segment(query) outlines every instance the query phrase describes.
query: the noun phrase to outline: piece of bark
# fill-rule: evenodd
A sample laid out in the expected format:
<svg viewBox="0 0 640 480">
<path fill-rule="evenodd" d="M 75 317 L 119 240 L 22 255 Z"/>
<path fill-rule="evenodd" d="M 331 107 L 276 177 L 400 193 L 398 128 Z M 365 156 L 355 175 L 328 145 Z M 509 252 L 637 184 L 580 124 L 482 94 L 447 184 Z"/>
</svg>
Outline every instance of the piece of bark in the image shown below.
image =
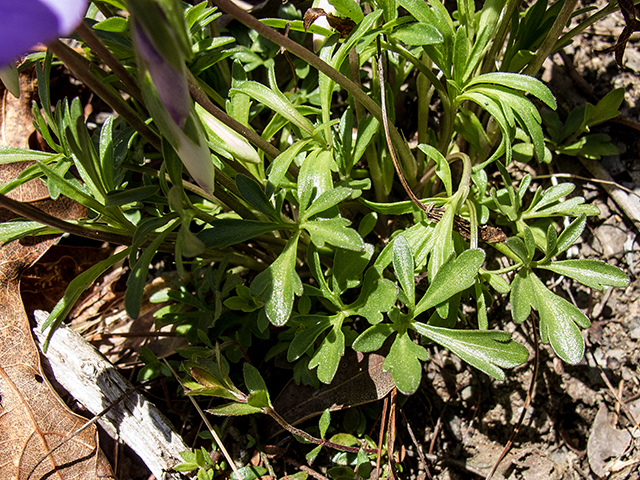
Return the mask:
<svg viewBox="0 0 640 480">
<path fill-rule="evenodd" d="M 99 422 L 109 434 L 130 446 L 140 457 L 157 479 L 172 479 L 185 478 L 178 474 L 170 472 L 175 465 L 183 461 L 178 453 L 189 449 L 171 424 L 159 410 L 143 396 L 133 390 L 133 386 L 90 344 L 80 336 L 65 326 L 60 326 L 52 336 L 47 352 L 43 354 L 49 362 L 56 380 L 77 400 L 95 415 L 101 412 L 120 399 L 122 400 L 103 415 Z M 33 313 L 37 323 L 34 332 L 41 350 L 46 334 L 41 331 L 41 326 L 47 317 L 47 312 L 37 311 Z M 123 398 L 123 394 L 131 392 Z"/>
<path fill-rule="evenodd" d="M 604 183 L 602 186 L 621 209 L 638 230 L 640 230 L 640 203 L 637 197 L 629 194 L 614 185 L 615 181 L 606 169 L 601 165 L 599 161 L 579 157 L 582 164 L 592 174 L 595 179 L 604 180 L 611 183 Z"/>
</svg>

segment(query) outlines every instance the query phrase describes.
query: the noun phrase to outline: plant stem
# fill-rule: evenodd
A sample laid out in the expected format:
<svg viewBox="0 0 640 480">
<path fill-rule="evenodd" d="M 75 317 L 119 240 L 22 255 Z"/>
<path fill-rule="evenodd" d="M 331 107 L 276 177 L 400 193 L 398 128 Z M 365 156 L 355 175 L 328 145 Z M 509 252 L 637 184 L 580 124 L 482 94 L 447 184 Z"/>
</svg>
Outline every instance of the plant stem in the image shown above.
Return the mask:
<svg viewBox="0 0 640 480">
<path fill-rule="evenodd" d="M 548 56 L 555 53 L 556 44 L 561 34 L 575 9 L 578 0 L 566 0 L 559 14 L 544 41 L 531 62 L 525 69 L 523 73 L 528 75 L 535 76 Z"/>
<path fill-rule="evenodd" d="M 140 103 L 144 104 L 142 97 L 142 93 L 138 86 L 136 81 L 130 73 L 125 68 L 122 64 L 103 43 L 93 31 L 93 30 L 82 21 L 75 30 L 78 34 L 93 51 L 113 72 L 127 89 L 129 94 Z"/>
<path fill-rule="evenodd" d="M 220 8 L 248 27 L 254 30 L 262 36 L 283 47 L 324 74 L 342 87 L 367 109 L 378 121 L 382 124 L 382 113 L 379 105 L 356 85 L 355 83 L 332 67 L 307 49 L 262 23 L 251 15 L 238 7 L 230 0 L 214 0 L 215 4 Z M 404 164 L 409 164 L 415 161 L 409 147 L 394 125 L 390 125 L 390 132 L 392 140 L 399 152 Z"/>
<path fill-rule="evenodd" d="M 122 98 L 108 87 L 90 71 L 88 61 L 69 47 L 57 39 L 49 45 L 49 49 L 67 66 L 74 76 L 75 76 L 86 85 L 104 101 L 155 148 L 162 152 L 160 139 Z"/>
<path fill-rule="evenodd" d="M 0 193 L 0 207 L 5 208 L 22 217 L 42 224 L 57 230 L 90 239 L 118 244 L 127 245 L 131 245 L 131 237 L 114 233 L 94 230 L 60 219 L 48 214 L 29 204 L 14 200 Z"/>
<path fill-rule="evenodd" d="M 193 99 L 203 107 L 209 113 L 229 127 L 241 135 L 254 145 L 262 150 L 272 159 L 277 157 L 281 152 L 276 148 L 251 129 L 231 117 L 225 112 L 214 104 L 208 97 L 200 85 L 197 79 L 191 72 L 187 71 L 187 77 L 190 93 Z"/>
<path fill-rule="evenodd" d="M 320 439 L 312 436 L 306 432 L 291 425 L 278 414 L 271 406 L 267 408 L 263 409 L 263 413 L 267 414 L 279 424 L 283 428 L 294 435 L 302 438 L 308 442 L 342 451 L 353 453 L 357 453 L 361 450 L 367 453 L 376 453 L 377 449 L 354 447 L 334 443 L 324 439 Z"/>
<path fill-rule="evenodd" d="M 507 35 L 511 26 L 513 17 L 523 0 L 508 0 L 508 4 L 494 38 L 491 48 L 484 61 L 482 68 L 481 73 L 486 73 L 496 71 L 498 70 L 497 61 L 498 56 L 502 50 Z M 505 66 L 504 62 L 501 67 Z"/>
</svg>

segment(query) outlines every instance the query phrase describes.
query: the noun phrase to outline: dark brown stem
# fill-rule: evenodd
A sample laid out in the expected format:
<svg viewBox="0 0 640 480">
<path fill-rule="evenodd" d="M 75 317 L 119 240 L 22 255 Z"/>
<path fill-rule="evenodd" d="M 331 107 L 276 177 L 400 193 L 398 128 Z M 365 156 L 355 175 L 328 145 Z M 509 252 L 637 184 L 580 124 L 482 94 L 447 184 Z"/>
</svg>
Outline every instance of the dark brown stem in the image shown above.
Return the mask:
<svg viewBox="0 0 640 480">
<path fill-rule="evenodd" d="M 214 0 L 215 4 L 220 8 L 248 27 L 254 30 L 262 36 L 283 47 L 324 74 L 343 88 L 367 109 L 378 121 L 382 124 L 382 113 L 379 105 L 371 98 L 354 82 L 304 47 L 264 24 L 254 17 L 237 6 L 230 0 Z M 403 162 L 409 163 L 414 162 L 413 156 L 406 142 L 395 127 L 391 124 L 390 129 L 391 138 L 398 149 Z"/>
<path fill-rule="evenodd" d="M 162 152 L 160 139 L 122 98 L 111 90 L 89 70 L 88 63 L 85 58 L 57 39 L 49 45 L 49 49 L 67 66 L 74 76 L 75 76 L 86 85 L 104 101 L 155 148 Z"/>
<path fill-rule="evenodd" d="M 225 112 L 216 106 L 209 98 L 200 86 L 197 79 L 188 71 L 187 76 L 190 94 L 195 101 L 199 104 L 208 112 L 227 126 L 241 135 L 257 147 L 264 151 L 272 159 L 277 157 L 281 152 L 275 147 L 261 137 L 251 129 L 231 117 Z"/>
<path fill-rule="evenodd" d="M 101 41 L 91 28 L 90 28 L 82 21 L 75 30 L 78 34 L 93 51 L 97 57 L 107 65 L 127 89 L 129 94 L 143 105 L 142 93 L 138 86 L 136 81 L 125 68 L 122 64 Z"/>
<path fill-rule="evenodd" d="M 20 216 L 29 220 L 35 221 L 54 229 L 86 238 L 106 242 L 124 245 L 131 245 L 131 237 L 114 233 L 94 230 L 57 218 L 42 211 L 26 203 L 16 201 L 0 193 L 0 207 L 3 207 Z"/>
</svg>

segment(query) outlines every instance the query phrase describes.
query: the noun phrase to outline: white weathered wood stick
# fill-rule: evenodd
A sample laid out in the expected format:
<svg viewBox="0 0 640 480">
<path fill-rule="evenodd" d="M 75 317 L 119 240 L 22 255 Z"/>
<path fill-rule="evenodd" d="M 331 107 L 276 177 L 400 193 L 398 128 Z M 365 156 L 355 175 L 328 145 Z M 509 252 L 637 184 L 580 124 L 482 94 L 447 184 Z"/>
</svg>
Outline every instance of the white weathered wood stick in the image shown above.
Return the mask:
<svg viewBox="0 0 640 480">
<path fill-rule="evenodd" d="M 184 462 L 178 454 L 189 449 L 170 423 L 157 407 L 137 392 L 133 391 L 134 386 L 127 380 L 90 344 L 79 335 L 67 327 L 61 326 L 52 336 L 47 352 L 42 354 L 48 359 L 56 380 L 77 400 L 91 412 L 96 415 L 120 399 L 119 403 L 105 413 L 99 422 L 109 434 L 130 446 L 140 457 L 158 480 L 185 478 L 175 473 L 168 473 L 176 464 Z M 40 330 L 48 314 L 42 311 L 34 311 L 37 325 L 34 329 L 40 351 L 47 335 Z M 123 398 L 126 392 L 131 392 Z"/>
</svg>

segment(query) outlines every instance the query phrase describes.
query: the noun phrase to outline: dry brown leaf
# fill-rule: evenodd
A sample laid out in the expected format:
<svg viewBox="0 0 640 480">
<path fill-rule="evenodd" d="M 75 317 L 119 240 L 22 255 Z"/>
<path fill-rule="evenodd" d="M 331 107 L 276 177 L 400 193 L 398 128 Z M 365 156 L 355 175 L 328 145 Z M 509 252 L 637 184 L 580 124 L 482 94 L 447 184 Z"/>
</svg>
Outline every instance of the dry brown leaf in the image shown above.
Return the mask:
<svg viewBox="0 0 640 480">
<path fill-rule="evenodd" d="M 340 34 L 341 38 L 347 38 L 356 26 L 355 22 L 349 18 L 336 16 L 328 12 L 321 8 L 310 8 L 305 13 L 303 20 L 303 25 L 306 32 L 312 24 L 320 17 L 324 16 L 331 27 L 337 31 Z"/>
<path fill-rule="evenodd" d="M 23 270 L 38 259 L 57 239 L 49 239 L 30 242 L 12 242 L 0 249 L 0 303 L 3 307 L 0 311 L 0 470 L 0 478 L 24 480 L 45 478 L 74 479 L 113 478 L 108 465 L 102 454 L 98 454 L 96 430 L 88 428 L 47 458 L 46 453 L 58 443 L 85 423 L 86 419 L 72 413 L 57 396 L 41 372 L 39 356 L 30 331 L 29 322 L 19 294 L 19 277 Z M 48 478 L 54 471 L 56 475 Z M 40 465 L 35 465 L 44 458 Z"/>
<path fill-rule="evenodd" d="M 394 385 L 390 372 L 385 372 L 382 368 L 385 357 L 377 353 L 365 354 L 347 348 L 333 381 L 317 390 L 312 387 L 298 385 L 291 380 L 274 401 L 274 408 L 288 423 L 295 425 L 307 419 L 320 414 L 326 409 L 334 411 L 368 403 L 383 398 L 390 392 Z M 272 431 L 271 436 L 277 433 Z"/>
<path fill-rule="evenodd" d="M 0 480 L 9 479 L 18 480 L 50 478 L 60 479 L 114 479 L 109 465 L 97 444 L 97 432 L 95 427 L 85 429 L 52 454 L 47 454 L 50 450 L 85 423 L 86 419 L 72 413 L 55 393 L 42 373 L 39 355 L 32 336 L 28 318 L 20 294 L 20 275 L 34 263 L 56 242 L 57 238 L 49 236 L 14 241 L 0 248 L 0 357 Z M 70 202 L 61 203 L 41 199 L 47 195 L 42 182 L 30 182 L 15 193 L 21 201 L 36 201 L 42 209 L 63 218 L 76 218 L 80 212 L 86 212 L 82 206 Z M 25 109 L 20 109 L 20 103 L 5 103 L 2 130 L 6 133 L 9 121 L 24 126 Z M 26 146 L 20 142 L 29 135 L 23 127 L 10 136 L 4 135 L 2 139 L 5 145 Z M 5 171 L 0 171 L 0 183 L 16 173 L 12 167 L 3 166 Z M 5 210 L 0 213 L 0 222 L 14 216 Z M 25 91 L 21 102 L 30 97 Z"/>
</svg>

